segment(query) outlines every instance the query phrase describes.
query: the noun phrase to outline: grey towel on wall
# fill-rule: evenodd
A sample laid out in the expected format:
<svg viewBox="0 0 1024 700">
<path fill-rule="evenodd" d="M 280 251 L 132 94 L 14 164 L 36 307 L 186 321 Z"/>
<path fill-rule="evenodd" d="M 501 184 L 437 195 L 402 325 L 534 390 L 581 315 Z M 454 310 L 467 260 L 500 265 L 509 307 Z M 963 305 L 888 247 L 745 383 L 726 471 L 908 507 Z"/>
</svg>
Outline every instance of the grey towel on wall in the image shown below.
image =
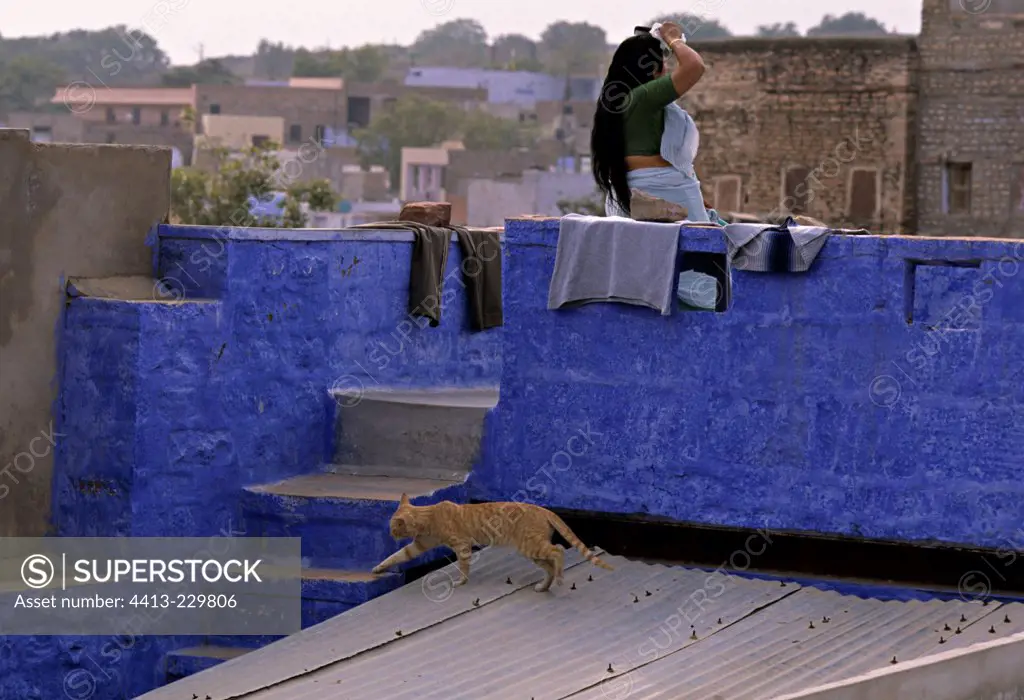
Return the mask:
<svg viewBox="0 0 1024 700">
<path fill-rule="evenodd" d="M 561 218 L 554 270 L 549 287 L 548 310 L 599 302 L 616 302 L 653 308 L 665 315 L 670 315 L 681 224 L 642 222 L 622 217 L 603 217 L 569 214 Z"/>
<path fill-rule="evenodd" d="M 737 270 L 767 272 L 807 272 L 829 237 L 831 230 L 825 227 L 797 226 L 791 218 L 781 225 L 741 223 L 725 225 L 724 230 L 727 246 L 727 259 L 730 266 Z M 865 229 L 840 231 L 847 234 L 868 234 Z"/>
</svg>

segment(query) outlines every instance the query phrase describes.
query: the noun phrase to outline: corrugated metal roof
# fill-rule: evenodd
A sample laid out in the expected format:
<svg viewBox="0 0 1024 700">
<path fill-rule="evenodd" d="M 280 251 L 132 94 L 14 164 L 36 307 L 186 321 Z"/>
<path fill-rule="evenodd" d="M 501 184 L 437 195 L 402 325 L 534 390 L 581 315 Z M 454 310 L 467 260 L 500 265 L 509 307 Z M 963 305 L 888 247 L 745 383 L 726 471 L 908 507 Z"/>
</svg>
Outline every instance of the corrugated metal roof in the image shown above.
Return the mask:
<svg viewBox="0 0 1024 700">
<path fill-rule="evenodd" d="M 641 563 L 605 556 L 617 569 L 611 573 L 581 561 L 577 553 L 568 551 L 565 585 L 544 595 L 531 590 L 541 572 L 515 553 L 484 549 L 473 567 L 469 585 L 451 591 L 444 569 L 289 638 L 143 696 L 148 700 L 187 700 L 192 698 L 272 700 L 397 698 L 680 698 L 734 700 L 772 697 L 886 667 L 894 656 L 901 661 L 1006 636 L 1024 630 L 1024 605 L 935 600 L 903 602 L 844 595 L 787 582 L 751 579 L 724 573 Z"/>
</svg>

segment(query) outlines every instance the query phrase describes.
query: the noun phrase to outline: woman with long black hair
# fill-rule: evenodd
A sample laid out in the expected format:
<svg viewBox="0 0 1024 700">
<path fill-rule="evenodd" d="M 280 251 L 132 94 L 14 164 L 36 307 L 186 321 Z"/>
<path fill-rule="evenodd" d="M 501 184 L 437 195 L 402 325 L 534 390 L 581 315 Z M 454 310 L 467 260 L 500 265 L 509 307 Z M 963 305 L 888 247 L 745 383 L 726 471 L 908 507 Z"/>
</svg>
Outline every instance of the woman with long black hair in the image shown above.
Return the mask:
<svg viewBox="0 0 1024 700">
<path fill-rule="evenodd" d="M 606 197 L 606 215 L 630 216 L 630 188 L 637 189 L 649 195 L 686 207 L 690 221 L 709 221 L 692 163 L 698 143 L 697 129 L 687 113 L 673 103 L 700 80 L 705 70 L 702 58 L 687 45 L 681 28 L 675 23 L 667 22 L 656 28 L 660 40 L 647 27 L 638 27 L 635 35 L 622 42 L 613 56 L 596 110 L 591 137 L 591 156 L 593 173 L 598 186 Z M 665 61 L 669 52 L 675 55 L 677 64 L 670 74 L 666 72 Z"/>
</svg>

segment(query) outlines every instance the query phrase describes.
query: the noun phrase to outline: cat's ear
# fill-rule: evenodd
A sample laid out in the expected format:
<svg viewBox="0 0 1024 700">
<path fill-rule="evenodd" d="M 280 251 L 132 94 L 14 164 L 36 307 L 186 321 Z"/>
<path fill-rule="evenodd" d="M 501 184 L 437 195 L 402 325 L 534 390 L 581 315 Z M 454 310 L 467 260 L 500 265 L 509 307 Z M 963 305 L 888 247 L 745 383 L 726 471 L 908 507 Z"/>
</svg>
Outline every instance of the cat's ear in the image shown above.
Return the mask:
<svg viewBox="0 0 1024 700">
<path fill-rule="evenodd" d="M 408 497 L 406 493 L 402 493 L 401 495 L 400 502 L 401 505 L 409 505 L 409 501 Z"/>
</svg>

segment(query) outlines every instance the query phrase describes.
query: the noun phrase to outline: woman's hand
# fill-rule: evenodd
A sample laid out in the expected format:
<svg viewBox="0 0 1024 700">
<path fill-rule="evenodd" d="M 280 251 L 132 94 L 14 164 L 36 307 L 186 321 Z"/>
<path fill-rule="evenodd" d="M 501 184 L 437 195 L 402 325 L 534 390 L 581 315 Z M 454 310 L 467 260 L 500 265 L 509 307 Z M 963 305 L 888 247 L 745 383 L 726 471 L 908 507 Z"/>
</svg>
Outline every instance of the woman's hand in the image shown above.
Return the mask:
<svg viewBox="0 0 1024 700">
<path fill-rule="evenodd" d="M 676 39 L 684 37 L 681 27 L 677 24 L 673 22 L 664 22 L 659 29 L 659 33 L 667 46 Z"/>
</svg>

